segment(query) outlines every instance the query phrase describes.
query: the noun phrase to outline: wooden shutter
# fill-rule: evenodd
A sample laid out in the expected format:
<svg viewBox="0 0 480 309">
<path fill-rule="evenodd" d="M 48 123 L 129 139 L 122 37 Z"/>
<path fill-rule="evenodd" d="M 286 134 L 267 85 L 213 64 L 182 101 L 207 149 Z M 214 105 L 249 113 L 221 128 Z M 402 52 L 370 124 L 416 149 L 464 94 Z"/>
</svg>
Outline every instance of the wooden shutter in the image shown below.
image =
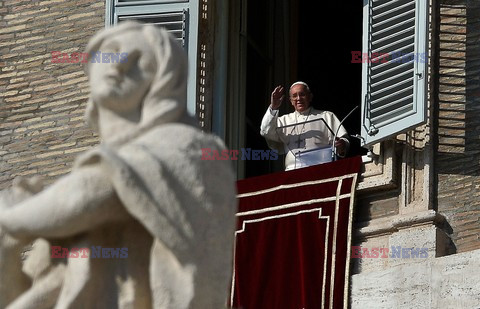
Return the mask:
<svg viewBox="0 0 480 309">
<path fill-rule="evenodd" d="M 425 122 L 427 109 L 426 90 L 428 53 L 427 48 L 428 0 L 364 0 L 363 58 L 362 77 L 362 135 L 364 144 L 369 145 L 408 130 Z"/>
</svg>

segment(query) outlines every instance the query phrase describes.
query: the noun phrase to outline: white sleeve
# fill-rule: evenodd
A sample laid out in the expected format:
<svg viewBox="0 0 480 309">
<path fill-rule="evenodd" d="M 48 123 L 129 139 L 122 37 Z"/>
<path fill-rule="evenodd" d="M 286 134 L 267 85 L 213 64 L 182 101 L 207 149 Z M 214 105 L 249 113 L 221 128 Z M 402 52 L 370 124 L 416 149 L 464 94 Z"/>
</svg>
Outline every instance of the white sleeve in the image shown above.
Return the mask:
<svg viewBox="0 0 480 309">
<path fill-rule="evenodd" d="M 281 139 L 277 131 L 278 110 L 273 110 L 269 107 L 264 116 L 261 123 L 260 131 L 260 135 L 265 138 L 269 148 L 277 150 L 281 154 L 285 153 L 285 149 L 284 144 Z"/>
<path fill-rule="evenodd" d="M 260 135 L 264 137 L 268 140 L 274 141 L 277 142 L 282 142 L 277 133 L 278 110 L 273 110 L 269 107 L 264 116 L 261 123 L 260 131 Z"/>
</svg>

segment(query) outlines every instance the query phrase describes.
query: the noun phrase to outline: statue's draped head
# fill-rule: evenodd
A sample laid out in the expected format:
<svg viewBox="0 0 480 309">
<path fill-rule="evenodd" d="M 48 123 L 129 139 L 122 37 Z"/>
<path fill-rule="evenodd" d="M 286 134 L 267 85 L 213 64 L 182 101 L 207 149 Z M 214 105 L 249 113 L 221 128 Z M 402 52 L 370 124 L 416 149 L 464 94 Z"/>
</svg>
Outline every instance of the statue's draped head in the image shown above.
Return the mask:
<svg viewBox="0 0 480 309">
<path fill-rule="evenodd" d="M 87 106 L 86 116 L 87 120 L 94 128 L 98 128 L 99 114 L 99 109 L 108 109 L 122 117 L 131 113 L 136 113 L 140 115 L 137 119 L 139 128 L 149 127 L 158 124 L 176 121 L 184 116 L 186 109 L 187 61 L 186 53 L 180 45 L 165 29 L 150 25 L 129 21 L 101 31 L 92 38 L 87 46 L 86 51 L 89 55 L 85 70 L 89 78 L 91 94 Z"/>
</svg>

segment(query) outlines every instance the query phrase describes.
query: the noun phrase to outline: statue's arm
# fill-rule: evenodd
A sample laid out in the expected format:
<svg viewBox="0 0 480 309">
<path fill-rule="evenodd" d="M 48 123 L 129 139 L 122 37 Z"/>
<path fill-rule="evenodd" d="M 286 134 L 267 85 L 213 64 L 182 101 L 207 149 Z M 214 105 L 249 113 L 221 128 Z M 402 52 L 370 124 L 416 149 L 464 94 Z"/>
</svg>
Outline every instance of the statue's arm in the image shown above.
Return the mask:
<svg viewBox="0 0 480 309">
<path fill-rule="evenodd" d="M 0 209 L 0 225 L 10 234 L 15 237 L 28 238 L 35 238 L 39 237 L 48 238 L 66 237 L 87 231 L 103 223 L 123 219 L 129 217 L 126 211 L 121 205 L 110 181 L 104 170 L 99 165 L 89 165 L 75 170 L 68 175 L 63 177 L 44 190 L 12 207 Z"/>
</svg>

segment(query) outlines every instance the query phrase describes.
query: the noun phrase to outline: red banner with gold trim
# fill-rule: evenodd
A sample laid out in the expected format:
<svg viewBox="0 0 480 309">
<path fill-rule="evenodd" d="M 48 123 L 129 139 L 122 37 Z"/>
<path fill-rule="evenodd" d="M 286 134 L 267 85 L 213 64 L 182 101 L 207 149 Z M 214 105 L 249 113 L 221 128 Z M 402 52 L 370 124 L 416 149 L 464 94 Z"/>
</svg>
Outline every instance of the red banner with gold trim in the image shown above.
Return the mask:
<svg viewBox="0 0 480 309">
<path fill-rule="evenodd" d="M 235 243 L 234 269 L 230 299 L 232 307 L 245 309 L 270 308 L 292 309 L 337 308 L 347 307 L 348 301 L 349 263 L 354 197 L 356 183 L 361 164 L 361 157 L 355 157 L 320 165 L 237 181 L 239 207 Z"/>
</svg>

